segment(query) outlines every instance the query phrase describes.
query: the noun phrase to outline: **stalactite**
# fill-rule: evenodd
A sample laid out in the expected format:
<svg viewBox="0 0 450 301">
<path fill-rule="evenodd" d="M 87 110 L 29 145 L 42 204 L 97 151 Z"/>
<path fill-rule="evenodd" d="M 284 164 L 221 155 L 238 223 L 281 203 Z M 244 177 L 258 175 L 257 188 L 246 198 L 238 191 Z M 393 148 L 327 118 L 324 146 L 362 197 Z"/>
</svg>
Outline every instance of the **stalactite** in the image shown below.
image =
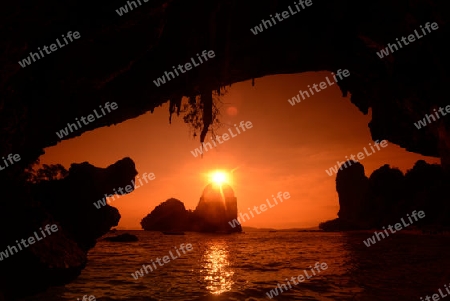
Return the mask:
<svg viewBox="0 0 450 301">
<path fill-rule="evenodd" d="M 172 98 L 170 99 L 169 112 L 169 123 L 171 124 L 172 115 L 175 111 L 176 109 L 177 116 L 179 116 L 181 108 L 181 104 L 182 98 L 181 96 L 174 99 L 175 98 Z"/>
<path fill-rule="evenodd" d="M 209 91 L 206 91 L 202 92 L 201 97 L 201 101 L 203 105 L 203 128 L 200 135 L 200 142 L 203 143 L 210 126 L 212 124 L 213 118 L 213 114 L 212 110 L 213 106 L 213 102 L 212 91 L 207 90 Z"/>
<path fill-rule="evenodd" d="M 174 113 L 175 109 L 175 101 L 172 99 L 170 99 L 169 110 L 169 124 L 171 124 L 172 114 Z"/>
</svg>

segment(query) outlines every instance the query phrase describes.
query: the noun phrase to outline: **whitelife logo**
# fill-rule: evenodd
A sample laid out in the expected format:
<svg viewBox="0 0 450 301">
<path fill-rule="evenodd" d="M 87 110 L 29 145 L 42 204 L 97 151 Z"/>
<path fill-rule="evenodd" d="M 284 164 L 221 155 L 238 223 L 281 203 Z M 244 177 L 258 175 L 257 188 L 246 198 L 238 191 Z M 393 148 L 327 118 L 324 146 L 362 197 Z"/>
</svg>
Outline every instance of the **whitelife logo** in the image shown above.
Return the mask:
<svg viewBox="0 0 450 301">
<path fill-rule="evenodd" d="M 337 75 L 341 81 L 342 80 L 346 77 L 350 76 L 350 73 L 348 69 L 344 69 L 341 75 L 341 69 L 338 70 L 336 75 L 332 72 L 331 73 L 333 77 L 334 81 L 335 82 L 331 82 L 328 77 L 327 75 L 326 78 L 326 83 L 325 81 L 321 82 L 320 83 L 319 85 L 315 84 L 314 83 L 312 89 L 309 84 L 308 87 L 311 94 L 311 96 L 314 95 L 313 87 L 316 93 L 320 92 L 330 86 L 333 85 L 338 82 L 338 81 L 336 77 Z M 297 103 L 301 102 L 300 96 L 301 96 L 303 100 L 310 97 L 309 92 L 300 90 L 298 94 L 292 98 L 287 101 L 293 106 Z M 320 86 L 320 89 L 317 87 Z"/>
<path fill-rule="evenodd" d="M 332 175 L 337 173 L 338 171 L 348 167 L 346 164 L 348 163 L 350 167 L 351 165 L 351 161 L 358 162 L 366 157 L 365 156 L 363 152 L 359 152 L 357 155 L 358 160 L 355 159 L 355 155 L 350 155 L 351 160 L 350 158 L 349 160 L 348 156 L 345 156 L 347 160 L 346 162 L 341 162 L 337 161 L 337 165 L 336 165 L 325 171 L 329 176 L 333 176 Z M 380 145 L 384 148 L 388 146 L 387 140 L 383 140 L 379 143 L 378 144 L 378 140 L 376 140 L 374 146 L 379 150 L 381 150 L 379 146 Z M 368 152 L 365 146 L 364 149 L 365 153 L 368 157 L 376 152 L 374 148 L 372 146 L 370 142 L 369 144 L 370 148 L 372 149 L 373 153 Z"/>
<path fill-rule="evenodd" d="M 238 218 L 228 222 L 232 228 L 235 228 L 236 226 L 241 224 L 242 222 L 247 221 L 251 218 L 249 216 L 247 213 L 243 213 L 241 212 L 239 217 Z M 278 199 L 282 202 L 283 202 L 283 197 L 285 201 L 286 200 L 290 198 L 290 196 L 289 192 L 284 192 L 284 193 L 280 191 L 277 195 Z M 259 206 L 260 212 L 258 211 L 258 206 L 254 206 L 253 209 L 258 215 L 262 213 L 261 212 L 265 212 L 268 208 L 267 207 L 264 203 Z M 271 208 L 275 207 L 278 203 L 276 198 L 275 198 L 273 194 L 272 197 L 275 203 L 275 205 L 271 204 L 268 198 L 267 197 L 266 201 L 268 205 L 270 209 Z M 250 215 L 251 213 L 251 215 L 253 219 L 254 215 L 250 208 L 248 208 Z"/>
<path fill-rule="evenodd" d="M 308 280 L 313 277 L 311 276 L 316 276 L 316 272 L 313 270 L 316 269 L 319 275 L 321 271 L 325 271 L 328 267 L 327 263 L 323 262 L 323 263 L 316 262 L 314 266 L 314 268 L 310 266 L 309 265 L 310 270 L 313 275 L 309 275 L 307 271 L 303 270 L 305 276 L 301 275 L 300 275 L 296 277 L 294 276 L 290 278 L 294 285 L 296 285 L 304 281 L 305 281 L 305 277 L 306 275 L 306 280 Z M 265 294 L 271 299 L 275 297 L 273 296 L 277 296 L 282 293 L 283 293 L 283 287 L 285 291 L 286 291 L 293 288 L 290 282 L 287 278 L 285 278 L 286 282 L 289 287 L 289 288 L 284 284 L 278 284 L 276 288 L 271 290 Z M 277 293 L 279 289 L 280 293 Z"/>
<path fill-rule="evenodd" d="M 431 117 L 433 121 L 436 121 L 436 118 L 432 115 L 425 114 L 425 118 L 424 116 L 423 120 L 419 120 L 416 124 L 415 122 L 414 124 L 418 130 L 419 129 L 426 126 L 430 123 L 432 122 L 430 118 Z M 438 109 L 442 116 L 446 116 L 448 112 L 449 114 L 450 112 L 450 105 L 445 106 L 445 110 L 447 113 L 444 112 L 444 108 L 441 107 Z M 437 111 L 434 108 L 434 113 L 438 120 L 440 117 Z M 428 124 L 427 122 L 428 119 Z"/>
<path fill-rule="evenodd" d="M 50 54 L 53 52 L 69 44 L 66 39 L 66 38 L 67 37 L 70 41 L 71 42 L 73 42 L 72 36 L 75 40 L 80 38 L 80 34 L 77 30 L 72 34 L 71 30 L 70 32 L 69 30 L 65 38 L 63 34 L 62 36 L 65 42 L 65 44 L 61 44 L 58 38 L 56 40 L 59 47 L 59 48 L 55 44 L 51 44 L 48 48 L 45 44 L 42 51 L 40 47 L 38 47 L 38 49 L 39 53 L 36 53 L 30 52 L 29 56 L 21 61 L 18 62 L 21 67 L 24 68 L 32 63 L 31 59 L 32 59 L 34 63 L 36 61 L 35 57 L 37 57 L 37 61 L 38 60 L 45 56 L 44 55 L 43 50 L 44 50 L 46 54 Z M 41 56 L 38 56 L 40 52 Z"/>
<path fill-rule="evenodd" d="M 135 273 L 131 273 L 132 277 L 136 280 L 144 276 L 144 269 L 146 274 L 148 274 L 149 269 L 151 273 L 152 271 L 157 269 L 157 267 L 155 263 L 152 259 L 151 262 L 153 266 L 153 269 L 151 265 L 141 265 L 144 267 L 139 270 L 136 270 Z M 161 267 L 170 262 L 172 260 L 167 256 L 163 256 L 163 258 L 156 258 L 155 260 L 158 264 Z M 192 244 L 189 243 L 185 245 L 186 244 L 182 243 L 179 248 L 185 255 L 187 250 L 189 252 L 193 250 Z M 172 250 L 169 251 L 170 257 L 174 260 L 181 256 L 181 255 L 177 247 L 173 247 L 178 255 L 178 257 L 173 255 Z M 161 263 L 161 259 L 163 262 L 165 263 Z"/>
<path fill-rule="evenodd" d="M 307 7 L 311 6 L 312 4 L 312 0 L 307 0 L 305 1 L 299 0 L 298 3 L 294 2 L 295 8 L 296 6 L 296 11 L 295 11 L 290 7 L 292 6 L 288 6 L 289 11 L 284 11 L 280 14 L 281 13 L 275 13 L 275 15 L 276 19 L 280 22 L 302 11 Z M 265 21 L 267 20 L 262 19 L 260 25 L 255 26 L 255 27 L 250 29 L 251 32 L 255 35 L 256 35 L 261 32 L 263 32 L 264 28 L 266 29 L 270 28 L 266 25 L 268 24 L 271 27 L 277 24 L 274 17 L 270 15 L 272 22 L 270 22 L 270 20 Z M 302 8 L 301 10 L 299 6 L 299 4 Z M 272 24 L 273 21 L 273 25 Z"/>
<path fill-rule="evenodd" d="M 384 232 L 374 232 L 375 235 L 362 242 L 368 247 L 375 244 L 377 242 L 375 238 L 377 238 L 379 242 L 381 240 L 379 235 L 380 233 L 383 240 L 385 237 L 383 233 Z M 416 221 L 418 221 L 417 216 L 420 218 L 424 218 L 426 216 L 425 215 L 424 211 L 415 212 L 417 211 L 415 210 L 414 210 L 411 215 L 415 220 Z M 402 226 L 400 223 L 396 223 L 394 226 L 396 230 L 396 231 L 392 229 L 394 227 L 390 225 L 389 224 L 388 228 L 391 232 L 391 234 L 395 233 L 398 231 L 402 230 Z M 413 222 L 409 214 L 407 214 L 407 216 L 411 224 L 405 223 L 405 222 L 403 218 L 401 218 L 401 221 L 404 227 L 406 227 L 412 224 Z M 384 228 L 386 227 L 382 227 L 385 232 L 386 235 L 389 236 L 389 232 Z"/>
<path fill-rule="evenodd" d="M 141 186 L 136 185 L 135 180 L 131 180 L 131 185 L 126 185 L 125 188 L 119 187 L 117 192 L 115 188 L 113 189 L 116 195 L 110 195 L 104 194 L 104 197 L 100 200 L 92 204 L 98 209 L 102 208 L 102 207 L 106 206 L 106 198 L 109 198 L 108 203 L 109 203 L 117 198 L 115 197 L 119 198 L 123 195 L 131 192 L 142 186 L 143 186 L 143 184 L 140 178 L 140 176 L 138 176 L 136 180 L 137 181 L 138 179 Z M 152 180 L 156 179 L 154 173 L 144 173 L 142 177 L 145 181 L 146 185 L 148 182 L 148 180 Z M 123 190 L 125 190 L 125 194 Z"/>
<path fill-rule="evenodd" d="M 113 102 L 111 104 L 108 102 L 104 105 L 103 109 L 102 105 L 99 106 L 103 115 L 99 115 L 96 110 L 95 108 L 94 110 L 95 116 L 93 114 L 88 115 L 86 119 L 83 115 L 81 118 L 80 118 L 84 125 L 88 125 L 91 122 L 93 122 L 97 119 L 94 117 L 100 118 L 106 115 L 106 114 L 104 110 L 104 107 L 110 114 L 111 110 L 116 110 L 118 107 L 117 103 Z M 72 133 L 82 127 L 80 120 L 79 121 L 76 117 L 76 121 L 79 127 L 74 123 L 67 123 L 67 127 L 66 127 L 59 132 L 55 132 L 59 139 L 65 138 L 64 137 L 69 135 L 69 129 L 71 134 Z M 87 118 L 87 123 L 86 121 Z"/>
<path fill-rule="evenodd" d="M 7 167 L 15 163 L 20 161 L 21 159 L 19 154 L 14 154 L 14 156 L 11 152 L 7 157 L 8 158 L 6 160 L 3 156 L 2 159 L 5 165 L 3 168 L 0 162 L 0 171 L 6 169 L 6 167 Z M 7 161 L 7 160 L 11 163 L 9 165 Z"/>
<path fill-rule="evenodd" d="M 398 48 L 396 44 L 392 44 L 388 43 L 388 47 L 387 47 L 376 53 L 381 60 L 383 57 L 387 57 L 390 53 L 393 53 L 395 48 L 395 51 L 398 51 Z M 422 36 L 416 31 L 418 30 L 414 30 L 414 34 L 410 34 L 407 38 L 409 42 L 413 42 L 417 39 L 419 39 L 423 37 L 427 34 L 421 24 L 420 27 L 424 36 Z M 438 23 L 434 22 L 431 25 L 428 21 L 425 25 L 425 27 L 429 33 L 431 32 L 430 27 L 434 30 L 438 30 Z M 406 38 L 402 36 L 401 40 L 405 46 L 410 44 L 406 41 Z M 396 38 L 397 43 L 400 48 L 402 48 L 402 42 L 401 44 L 398 38 Z"/>
<path fill-rule="evenodd" d="M 433 300 L 434 301 L 439 301 L 440 299 L 439 294 L 443 299 L 444 298 L 448 296 L 447 294 L 443 293 L 441 288 L 438 289 L 439 295 L 437 294 L 433 294 L 431 297 L 427 295 L 425 298 L 425 301 L 429 301 Z M 444 283 L 445 290 L 446 290 L 449 295 L 450 293 L 450 291 L 447 285 L 445 284 Z M 424 301 L 424 300 L 421 296 L 420 299 L 422 301 Z"/>
<path fill-rule="evenodd" d="M 125 6 L 121 7 L 118 9 L 116 11 L 119 16 L 121 16 L 127 13 L 128 13 L 128 8 L 126 4 Z M 135 1 L 127 1 L 128 6 L 129 6 L 131 12 L 134 8 L 138 8 L 138 6 Z M 137 0 L 137 1 L 139 4 L 140 7 L 142 4 L 140 0 Z M 150 0 L 141 0 L 145 3 L 149 1 Z M 133 9 L 132 5 L 133 3 L 134 7 Z"/>
<path fill-rule="evenodd" d="M 22 250 L 22 245 L 25 249 L 26 248 L 35 243 L 38 241 L 42 240 L 47 236 L 42 228 L 43 227 L 39 227 L 40 231 L 42 235 L 40 238 L 36 230 L 34 233 L 34 236 L 30 236 L 27 240 L 23 239 L 22 238 L 20 242 L 16 239 L 17 246 L 19 249 L 18 251 L 16 247 L 14 246 L 10 246 L 8 245 L 6 250 L 4 251 L 0 251 L 0 261 L 3 261 L 3 258 L 8 258 L 11 254 L 11 256 L 17 253 L 21 250 Z M 51 225 L 47 224 L 45 227 L 45 230 L 48 234 L 48 236 L 58 231 L 58 226 L 55 224 Z"/>
<path fill-rule="evenodd" d="M 211 144 L 208 142 L 203 142 L 201 148 L 197 148 L 193 151 L 191 151 L 191 153 L 194 157 L 198 157 L 199 153 L 201 155 L 208 150 L 207 146 L 209 146 L 209 150 L 213 148 Z M 220 139 L 222 136 L 223 141 L 227 141 L 230 137 L 227 133 L 225 133 L 221 135 L 221 137 L 216 135 L 216 136 L 215 140 L 211 137 L 212 142 L 215 148 L 217 146 L 215 141 L 216 140 L 221 144 L 223 144 L 223 143 Z M 244 125 L 244 121 L 241 121 L 239 125 L 244 132 L 246 131 L 246 128 L 249 129 L 253 127 L 252 123 L 249 121 L 245 122 L 245 128 Z M 230 127 L 229 129 L 229 133 L 231 134 L 231 138 L 236 137 L 238 136 L 236 135 L 238 134 L 234 135 Z M 238 127 L 234 124 L 236 130 L 239 135 L 240 131 Z"/>
<path fill-rule="evenodd" d="M 153 80 L 154 84 L 158 87 L 162 86 L 161 85 L 166 83 L 166 77 L 168 82 L 172 79 L 170 77 L 171 75 L 173 80 L 174 79 L 178 76 L 180 75 L 177 70 L 178 69 L 181 73 L 185 73 L 190 70 L 192 69 L 192 64 L 188 62 L 184 64 L 185 71 L 180 63 L 177 68 L 174 66 L 172 67 L 174 72 L 175 72 L 176 76 L 175 76 L 173 72 L 169 71 L 168 73 L 166 70 L 162 77 L 158 78 L 156 79 L 158 80 Z M 215 54 L 213 50 L 209 50 L 208 52 L 204 50 L 201 55 L 205 61 L 205 62 L 208 61 L 208 57 L 211 59 L 215 57 Z M 199 66 L 203 63 L 204 63 L 199 54 L 197 52 L 197 57 L 200 63 L 196 65 L 195 59 L 191 57 L 191 61 L 194 66 L 195 67 Z"/>
</svg>

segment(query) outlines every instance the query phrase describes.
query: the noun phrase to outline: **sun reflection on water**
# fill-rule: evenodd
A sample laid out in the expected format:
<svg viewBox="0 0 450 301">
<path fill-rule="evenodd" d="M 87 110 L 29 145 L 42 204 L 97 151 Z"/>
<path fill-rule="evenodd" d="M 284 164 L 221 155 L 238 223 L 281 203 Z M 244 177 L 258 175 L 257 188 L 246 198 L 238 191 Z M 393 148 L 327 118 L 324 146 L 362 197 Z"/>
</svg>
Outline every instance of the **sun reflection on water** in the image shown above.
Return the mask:
<svg viewBox="0 0 450 301">
<path fill-rule="evenodd" d="M 204 278 L 206 285 L 206 289 L 210 291 L 213 294 L 218 295 L 231 290 L 232 286 L 234 283 L 232 279 L 234 271 L 229 267 L 230 263 L 228 259 L 228 245 L 224 242 L 217 241 L 211 243 L 208 247 L 203 256 L 202 261 L 202 273 L 205 274 Z"/>
</svg>

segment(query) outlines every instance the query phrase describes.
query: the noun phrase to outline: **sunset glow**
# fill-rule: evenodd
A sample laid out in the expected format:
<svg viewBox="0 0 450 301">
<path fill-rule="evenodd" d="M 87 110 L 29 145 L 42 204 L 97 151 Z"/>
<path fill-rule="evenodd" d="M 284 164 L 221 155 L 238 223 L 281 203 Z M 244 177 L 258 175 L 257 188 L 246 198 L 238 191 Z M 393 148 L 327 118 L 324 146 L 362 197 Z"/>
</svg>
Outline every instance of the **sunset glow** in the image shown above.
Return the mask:
<svg viewBox="0 0 450 301">
<path fill-rule="evenodd" d="M 211 176 L 211 180 L 214 184 L 219 185 L 221 185 L 229 182 L 228 177 L 228 176 L 225 172 L 219 171 L 214 171 Z"/>
<path fill-rule="evenodd" d="M 220 186 L 230 185 L 238 199 L 238 211 L 250 214 L 248 208 L 267 203 L 266 199 L 275 204 L 271 195 L 280 191 L 288 191 L 291 196 L 289 205 L 282 203 L 247 222 L 246 226 L 279 229 L 284 228 L 317 227 L 320 222 L 336 218 L 339 205 L 334 171 L 332 177 L 327 173 L 338 161 L 342 162 L 349 156 L 364 152 L 365 156 L 362 162 L 367 176 L 384 164 L 399 168 L 404 174 L 418 160 L 425 160 L 430 163 L 439 163 L 439 158 L 431 158 L 408 152 L 393 143 L 379 150 L 375 147 L 367 125 L 372 118 L 371 111 L 365 116 L 348 100 L 341 99 L 341 93 L 336 85 L 327 88 L 314 99 L 310 98 L 292 106 L 285 101 L 297 93 L 300 87 L 314 84 L 329 75 L 328 71 L 290 75 L 271 76 L 258 79 L 254 88 L 249 81 L 235 84 L 221 100 L 238 110 L 236 116 L 226 114 L 227 106 L 223 108 L 222 128 L 217 131 L 218 137 L 228 133 L 228 140 L 221 144 L 216 141 L 216 147 L 209 136 L 204 140 L 211 145 L 202 157 L 193 157 L 191 151 L 199 146 L 199 140 L 191 136 L 188 128 L 182 118 L 173 118 L 171 125 L 167 121 L 168 103 L 156 109 L 153 114 L 147 114 L 110 127 L 103 127 L 45 149 L 45 153 L 41 158 L 41 164 L 61 164 L 68 169 L 72 163 L 88 162 L 102 168 L 126 156 L 132 158 L 140 175 L 154 173 L 155 179 L 147 182 L 141 177 L 143 185 L 136 181 L 139 188 L 128 194 L 121 196 L 111 203 L 122 215 L 117 229 L 141 229 L 139 221 L 159 204 L 171 197 L 181 200 L 187 209 L 195 209 L 204 188 L 209 184 Z M 270 99 L 280 99 L 286 102 L 285 106 L 260 105 L 255 111 L 255 104 L 244 99 L 257 99 L 269 104 Z M 148 156 L 152 152 L 177 159 L 177 163 Z M 250 120 L 254 126 L 244 133 L 239 124 L 243 120 Z M 143 132 L 154 138 L 144 139 L 139 135 L 128 134 Z M 267 116 L 271 116 L 271 122 L 266 121 Z"/>
</svg>

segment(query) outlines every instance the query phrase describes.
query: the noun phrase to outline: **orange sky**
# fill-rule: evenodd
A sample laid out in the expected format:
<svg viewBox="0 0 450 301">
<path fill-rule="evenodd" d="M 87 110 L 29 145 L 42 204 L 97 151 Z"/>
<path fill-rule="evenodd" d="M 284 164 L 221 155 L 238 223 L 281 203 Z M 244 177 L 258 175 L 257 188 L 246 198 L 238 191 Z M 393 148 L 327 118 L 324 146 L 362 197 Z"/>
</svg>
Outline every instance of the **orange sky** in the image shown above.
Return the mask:
<svg viewBox="0 0 450 301">
<path fill-rule="evenodd" d="M 312 72 L 299 74 L 270 76 L 257 79 L 253 88 L 250 81 L 234 84 L 221 99 L 224 104 L 220 119 L 224 124 L 217 134 L 227 133 L 230 125 L 235 133 L 234 125 L 243 120 L 252 122 L 253 127 L 213 149 L 206 152 L 203 159 L 194 157 L 190 152 L 200 145 L 198 138 L 194 139 L 181 116 L 172 118 L 172 125 L 168 123 L 169 111 L 167 104 L 150 113 L 114 126 L 101 128 L 76 138 L 64 141 L 53 147 L 45 149 L 46 154 L 41 157 L 41 164 L 61 164 L 69 169 L 71 163 L 88 162 L 99 167 L 105 167 L 126 156 L 133 158 L 139 173 L 155 173 L 155 179 L 126 196 L 122 196 L 111 203 L 122 215 L 119 225 L 119 229 L 140 229 L 139 221 L 157 205 L 171 197 L 180 199 L 188 209 L 194 209 L 208 180 L 206 174 L 214 169 L 235 170 L 233 176 L 233 186 L 238 202 L 238 211 L 248 212 L 248 207 L 258 206 L 280 191 L 290 193 L 291 198 L 243 223 L 243 226 L 281 228 L 317 226 L 319 222 L 335 218 L 339 209 L 334 176 L 329 176 L 325 171 L 336 164 L 337 160 L 344 161 L 346 156 L 360 152 L 372 142 L 367 124 L 370 120 L 370 114 L 365 116 L 346 98 L 342 97 L 336 84 L 293 106 L 286 100 L 296 95 L 299 89 L 306 90 L 308 84 L 320 83 L 330 72 Z M 404 172 L 418 160 L 423 159 L 430 163 L 439 163 L 439 159 L 410 153 L 389 142 L 388 146 L 362 160 L 367 176 L 374 170 L 386 163 L 399 168 Z"/>
</svg>

